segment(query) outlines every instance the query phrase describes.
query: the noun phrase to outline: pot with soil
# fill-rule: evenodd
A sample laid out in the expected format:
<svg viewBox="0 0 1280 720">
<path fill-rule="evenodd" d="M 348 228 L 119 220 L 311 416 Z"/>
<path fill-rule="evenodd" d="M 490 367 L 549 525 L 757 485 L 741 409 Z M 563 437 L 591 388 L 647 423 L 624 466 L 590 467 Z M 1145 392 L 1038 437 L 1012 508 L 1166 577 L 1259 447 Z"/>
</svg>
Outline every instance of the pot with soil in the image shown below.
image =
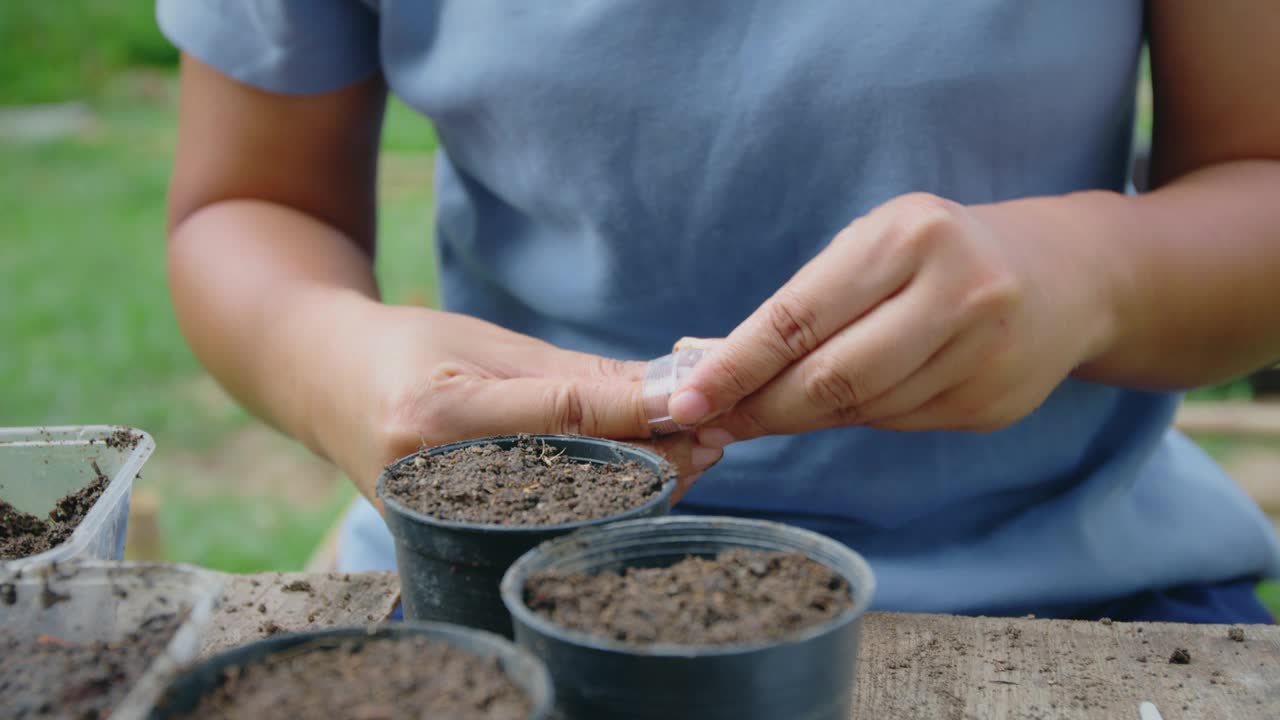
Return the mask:
<svg viewBox="0 0 1280 720">
<path fill-rule="evenodd" d="M 407 717 L 437 717 L 458 720 L 545 720 L 553 707 L 553 690 L 544 666 L 527 652 L 494 634 L 445 624 L 400 623 L 390 627 L 340 628 L 271 637 L 215 655 L 193 667 L 172 682 L 150 717 L 154 720 L 185 718 L 253 719 L 272 717 L 396 718 Z"/>
<path fill-rule="evenodd" d="M 385 520 L 394 538 L 405 619 L 450 622 L 511 636 L 511 620 L 500 596 L 499 583 L 512 562 L 539 543 L 595 524 L 667 514 L 675 483 L 675 470 L 657 454 L 619 442 L 560 434 L 492 437 L 434 447 L 409 456 L 389 466 L 379 479 L 376 492 L 385 504 Z"/>
<path fill-rule="evenodd" d="M 502 580 L 502 596 L 513 618 L 517 642 L 545 662 L 555 684 L 560 710 L 569 718 L 748 720 L 845 720 L 852 715 L 853 689 L 862 618 L 874 593 L 874 579 L 867 562 L 845 545 L 816 533 L 771 522 L 731 518 L 671 517 L 623 522 L 587 530 L 543 544 L 516 561 Z"/>
</svg>

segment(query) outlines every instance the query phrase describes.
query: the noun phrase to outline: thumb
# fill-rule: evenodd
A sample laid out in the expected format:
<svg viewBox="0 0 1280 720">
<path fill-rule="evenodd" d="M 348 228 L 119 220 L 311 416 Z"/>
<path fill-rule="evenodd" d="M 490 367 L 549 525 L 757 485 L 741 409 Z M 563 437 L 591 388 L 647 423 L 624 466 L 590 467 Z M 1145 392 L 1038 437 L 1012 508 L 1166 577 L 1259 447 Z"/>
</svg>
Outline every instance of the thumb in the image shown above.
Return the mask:
<svg viewBox="0 0 1280 720">
<path fill-rule="evenodd" d="M 589 353 L 571 351 L 555 348 L 553 352 L 527 357 L 521 368 L 547 378 L 555 377 L 585 379 L 618 380 L 643 380 L 647 363 L 643 361 L 626 361 Z"/>
<path fill-rule="evenodd" d="M 642 381 L 622 378 L 551 378 L 529 377 L 502 379 L 471 377 L 455 388 L 450 400 L 437 406 L 444 412 L 438 420 L 450 426 L 449 435 L 464 433 L 468 437 L 521 433 L 571 434 L 617 439 L 647 439 L 651 435 L 642 398 Z"/>
<path fill-rule="evenodd" d="M 804 296 L 784 289 L 768 300 L 723 340 L 682 340 L 680 344 L 686 347 L 703 347 L 705 353 L 683 384 L 670 398 L 668 411 L 674 421 L 685 426 L 695 426 L 728 410 L 739 401 L 762 387 L 785 369 L 821 344 L 831 328 L 820 328 L 813 306 L 805 301 Z"/>
</svg>

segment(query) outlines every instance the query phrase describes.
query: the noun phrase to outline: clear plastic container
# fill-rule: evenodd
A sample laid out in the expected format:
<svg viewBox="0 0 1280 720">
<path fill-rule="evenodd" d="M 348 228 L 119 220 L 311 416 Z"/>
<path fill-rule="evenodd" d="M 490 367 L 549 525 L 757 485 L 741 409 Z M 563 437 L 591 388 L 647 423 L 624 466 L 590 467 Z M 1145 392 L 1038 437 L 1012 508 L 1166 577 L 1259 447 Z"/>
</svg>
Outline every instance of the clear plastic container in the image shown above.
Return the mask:
<svg viewBox="0 0 1280 720">
<path fill-rule="evenodd" d="M 668 410 L 668 403 L 672 394 L 681 387 L 706 352 L 700 348 L 693 348 L 678 351 L 650 361 L 647 367 L 642 392 L 643 399 L 650 429 L 655 435 L 666 435 L 689 429 L 674 421 Z"/>
<path fill-rule="evenodd" d="M 37 636 L 43 634 L 78 643 L 99 641 L 114 642 L 137 630 L 144 621 L 160 614 L 177 613 L 184 618 L 162 653 L 151 659 L 147 669 L 111 713 L 110 720 L 140 720 L 146 717 L 173 677 L 199 655 L 205 630 L 212 618 L 224 581 L 223 575 L 180 564 L 86 561 L 67 564 L 0 570 L 0 625 L 8 630 Z"/>
<path fill-rule="evenodd" d="M 116 426 L 0 428 L 0 497 L 19 510 L 44 518 L 60 498 L 91 483 L 99 470 L 110 479 L 105 490 L 66 542 L 45 552 L 0 563 L 1 568 L 10 569 L 75 559 L 121 560 L 123 556 L 132 483 L 155 448 L 153 439 L 144 431 Z M 128 437 L 120 433 L 130 433 L 137 442 L 117 442 L 117 438 Z"/>
</svg>

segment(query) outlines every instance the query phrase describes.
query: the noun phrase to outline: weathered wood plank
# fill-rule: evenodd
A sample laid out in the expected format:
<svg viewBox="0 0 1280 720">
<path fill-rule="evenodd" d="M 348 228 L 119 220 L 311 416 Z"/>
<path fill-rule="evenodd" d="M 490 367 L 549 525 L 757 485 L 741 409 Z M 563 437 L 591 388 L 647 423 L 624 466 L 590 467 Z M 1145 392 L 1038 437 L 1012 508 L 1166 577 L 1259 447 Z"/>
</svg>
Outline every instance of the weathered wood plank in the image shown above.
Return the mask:
<svg viewBox="0 0 1280 720">
<path fill-rule="evenodd" d="M 1248 402 L 1187 402 L 1180 407 L 1175 418 L 1175 425 L 1184 432 L 1222 434 L 1237 436 L 1251 436 L 1261 438 L 1280 438 L 1280 401 L 1269 400 Z"/>
<path fill-rule="evenodd" d="M 204 644 L 203 653 L 208 654 L 275 634 L 311 628 L 378 623 L 389 619 L 399 600 L 398 575 L 388 572 L 368 573 L 268 573 L 253 575 L 228 575 L 221 606 L 214 618 Z"/>
<path fill-rule="evenodd" d="M 1136 719 L 1141 701 L 1154 702 L 1166 720 L 1201 718 L 1256 720 L 1280 718 L 1280 626 L 1242 626 L 1244 641 L 1232 641 L 1225 625 L 1136 624 L 871 613 L 865 621 L 853 720 L 913 720 L 917 718 L 1021 720 Z M 388 619 L 400 597 L 395 573 L 272 573 L 252 576 L 229 576 L 222 604 L 205 643 L 205 654 L 283 631 L 378 622 Z M 1189 652 L 1188 664 L 1171 664 L 1168 659 L 1178 647 Z"/>
<path fill-rule="evenodd" d="M 1243 625 L 1244 642 L 1232 641 L 1228 626 L 1149 623 L 1105 623 L 872 613 L 866 619 L 858 672 L 855 720 L 892 720 L 913 718 L 968 719 L 1096 719 L 1136 720 L 1141 701 L 1153 701 L 1165 720 L 1184 718 L 1255 719 L 1280 718 L 1280 627 Z M 1178 647 L 1189 651 L 1189 664 L 1170 664 L 1170 657 Z"/>
</svg>

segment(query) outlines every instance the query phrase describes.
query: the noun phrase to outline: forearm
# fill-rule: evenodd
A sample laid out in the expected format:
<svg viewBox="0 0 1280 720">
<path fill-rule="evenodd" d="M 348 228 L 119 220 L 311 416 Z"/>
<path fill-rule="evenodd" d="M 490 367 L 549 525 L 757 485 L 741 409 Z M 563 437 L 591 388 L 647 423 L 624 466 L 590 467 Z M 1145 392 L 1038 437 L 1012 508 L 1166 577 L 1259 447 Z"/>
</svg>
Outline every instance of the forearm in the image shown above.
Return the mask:
<svg viewBox="0 0 1280 720">
<path fill-rule="evenodd" d="M 338 411 L 323 405 L 336 400 L 322 385 L 333 377 L 322 365 L 361 350 L 348 347 L 342 328 L 359 321 L 354 317 L 377 301 L 377 289 L 369 257 L 343 234 L 314 218 L 283 206 L 257 201 L 235 200 L 215 203 L 190 215 L 171 231 L 168 259 L 170 285 L 179 324 L 198 358 L 223 386 L 252 411 L 323 454 L 317 421 Z"/>
<path fill-rule="evenodd" d="M 1089 257 L 1102 276 L 1100 285 L 1081 285 L 1081 291 L 1102 288 L 1104 314 L 1097 319 L 1106 329 L 1106 340 L 1075 374 L 1081 378 L 1114 384 L 1155 389 L 1190 387 L 1234 378 L 1280 357 L 1280 162 L 1252 161 L 1227 163 L 1190 173 L 1150 193 L 1134 197 L 1096 191 L 1053 198 L 1035 198 L 988 206 L 983 211 L 1000 215 L 1034 242 L 1062 243 Z"/>
</svg>

